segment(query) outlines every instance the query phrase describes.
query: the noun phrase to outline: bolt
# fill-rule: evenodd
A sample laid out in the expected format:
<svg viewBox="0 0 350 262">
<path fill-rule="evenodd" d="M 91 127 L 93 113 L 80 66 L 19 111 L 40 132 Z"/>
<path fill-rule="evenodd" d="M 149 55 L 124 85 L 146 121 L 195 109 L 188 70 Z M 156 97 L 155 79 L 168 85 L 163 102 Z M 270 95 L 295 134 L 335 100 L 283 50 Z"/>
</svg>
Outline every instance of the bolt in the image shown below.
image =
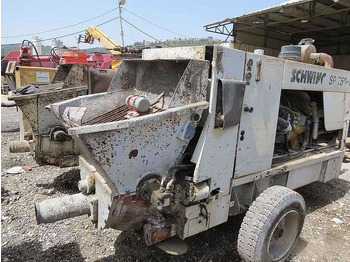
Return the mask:
<svg viewBox="0 0 350 262">
<path fill-rule="evenodd" d="M 250 80 L 252 76 L 251 72 L 248 72 L 246 75 L 246 80 L 249 81 L 250 81 Z"/>
<path fill-rule="evenodd" d="M 255 108 L 246 106 L 245 108 L 244 106 L 244 111 L 247 112 L 251 113 L 255 110 L 253 109 Z"/>
<path fill-rule="evenodd" d="M 251 59 L 249 59 L 247 64 L 250 68 L 253 64 L 253 60 Z"/>
</svg>

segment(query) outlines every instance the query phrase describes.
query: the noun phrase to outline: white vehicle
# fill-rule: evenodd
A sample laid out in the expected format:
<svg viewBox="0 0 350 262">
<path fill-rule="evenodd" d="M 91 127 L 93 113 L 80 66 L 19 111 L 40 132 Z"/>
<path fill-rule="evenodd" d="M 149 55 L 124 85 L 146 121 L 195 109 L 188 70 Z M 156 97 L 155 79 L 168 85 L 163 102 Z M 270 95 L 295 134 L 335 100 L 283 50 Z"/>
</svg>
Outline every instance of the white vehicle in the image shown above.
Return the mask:
<svg viewBox="0 0 350 262">
<path fill-rule="evenodd" d="M 81 175 L 80 188 L 82 193 L 66 197 L 46 200 L 36 204 L 37 223 L 47 223 L 74 216 L 88 214 L 99 229 L 111 227 L 118 229 L 143 228 L 146 245 L 152 245 L 176 235 L 184 239 L 226 222 L 228 217 L 246 212 L 238 238 L 238 252 L 244 261 L 286 261 L 297 241 L 303 226 L 305 215 L 305 204 L 302 196 L 292 190 L 316 181 L 326 182 L 338 176 L 343 158 L 345 142 L 348 131 L 350 79 L 350 72 L 331 68 L 329 56 L 305 51 L 314 48 L 310 43 L 282 51 L 281 56 L 295 61 L 250 53 L 217 45 L 213 47 L 193 47 L 145 50 L 141 60 L 123 60 L 106 94 L 83 96 L 51 105 L 51 109 L 61 120 L 83 153 L 80 159 Z"/>
</svg>

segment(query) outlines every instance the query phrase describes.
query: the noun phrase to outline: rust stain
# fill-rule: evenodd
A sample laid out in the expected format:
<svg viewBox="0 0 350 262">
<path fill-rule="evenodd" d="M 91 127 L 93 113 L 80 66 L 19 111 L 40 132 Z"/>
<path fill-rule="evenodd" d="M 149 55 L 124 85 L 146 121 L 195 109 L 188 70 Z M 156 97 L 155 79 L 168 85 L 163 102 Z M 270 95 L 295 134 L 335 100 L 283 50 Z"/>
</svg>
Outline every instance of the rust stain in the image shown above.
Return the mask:
<svg viewBox="0 0 350 262">
<path fill-rule="evenodd" d="M 134 149 L 130 151 L 129 155 L 129 159 L 137 157 L 138 154 L 138 150 L 136 149 Z"/>
</svg>

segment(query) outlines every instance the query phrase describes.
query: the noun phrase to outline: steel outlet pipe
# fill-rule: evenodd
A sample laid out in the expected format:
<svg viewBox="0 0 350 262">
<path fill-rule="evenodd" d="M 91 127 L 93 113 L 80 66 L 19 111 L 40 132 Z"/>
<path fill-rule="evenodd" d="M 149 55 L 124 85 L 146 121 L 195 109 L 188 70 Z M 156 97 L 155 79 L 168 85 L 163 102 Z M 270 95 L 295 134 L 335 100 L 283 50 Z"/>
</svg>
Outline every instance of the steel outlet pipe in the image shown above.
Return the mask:
<svg viewBox="0 0 350 262">
<path fill-rule="evenodd" d="M 17 140 L 19 141 L 14 141 L 10 142 L 9 149 L 10 153 L 20 153 L 31 152 L 32 150 L 31 143 L 34 141 L 21 140 Z"/>
<path fill-rule="evenodd" d="M 52 223 L 61 220 L 78 216 L 85 215 L 90 215 L 91 211 L 90 209 L 90 205 L 88 197 L 80 193 L 63 197 L 48 199 L 41 202 L 37 202 L 35 205 L 35 209 L 36 217 L 37 224 L 46 223 Z"/>
</svg>

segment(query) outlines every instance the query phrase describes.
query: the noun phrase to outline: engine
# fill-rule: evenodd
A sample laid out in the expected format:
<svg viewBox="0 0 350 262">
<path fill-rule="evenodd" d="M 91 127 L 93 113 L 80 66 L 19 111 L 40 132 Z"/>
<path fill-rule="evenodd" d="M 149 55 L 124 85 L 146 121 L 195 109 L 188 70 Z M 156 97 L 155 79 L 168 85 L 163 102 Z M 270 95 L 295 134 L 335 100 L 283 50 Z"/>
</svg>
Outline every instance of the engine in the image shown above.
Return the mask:
<svg viewBox="0 0 350 262">
<path fill-rule="evenodd" d="M 303 153 L 310 141 L 310 128 L 313 118 L 313 112 L 311 98 L 305 91 L 283 91 L 282 93 L 277 125 L 277 129 L 275 147 L 275 156 L 276 154 L 275 163 L 286 159 L 287 158 L 296 157 Z M 317 109 L 315 113 L 317 114 Z"/>
<path fill-rule="evenodd" d="M 335 145 L 336 133 L 328 132 L 324 129 L 323 104 L 323 99 L 322 92 L 315 92 L 296 90 L 282 90 L 278 118 L 273 162 L 276 163 L 287 161 L 300 156 L 307 150 L 314 150 L 321 146 L 330 146 Z M 329 55 L 322 53 L 317 53 L 312 39 L 304 39 L 297 45 L 291 45 L 283 46 L 279 57 L 289 60 L 312 64 L 321 65 L 328 67 L 333 67 L 333 60 Z"/>
</svg>

